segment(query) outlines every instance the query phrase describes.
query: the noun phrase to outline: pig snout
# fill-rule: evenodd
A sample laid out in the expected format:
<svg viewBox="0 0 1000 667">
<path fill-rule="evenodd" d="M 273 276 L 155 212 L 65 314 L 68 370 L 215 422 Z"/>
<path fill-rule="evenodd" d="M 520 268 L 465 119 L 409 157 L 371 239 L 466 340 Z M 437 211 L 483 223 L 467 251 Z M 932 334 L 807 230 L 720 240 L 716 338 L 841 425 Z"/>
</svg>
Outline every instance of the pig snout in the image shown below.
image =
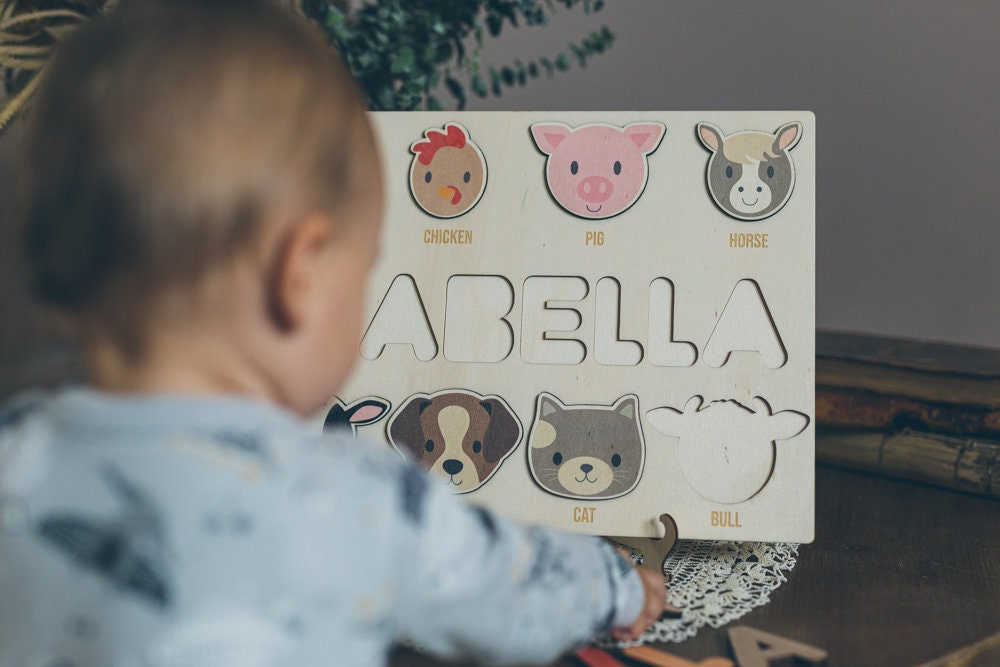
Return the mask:
<svg viewBox="0 0 1000 667">
<path fill-rule="evenodd" d="M 601 176 L 588 176 L 581 180 L 577 186 L 576 191 L 579 198 L 588 203 L 597 204 L 607 201 L 613 195 L 614 187 L 610 180 Z"/>
</svg>

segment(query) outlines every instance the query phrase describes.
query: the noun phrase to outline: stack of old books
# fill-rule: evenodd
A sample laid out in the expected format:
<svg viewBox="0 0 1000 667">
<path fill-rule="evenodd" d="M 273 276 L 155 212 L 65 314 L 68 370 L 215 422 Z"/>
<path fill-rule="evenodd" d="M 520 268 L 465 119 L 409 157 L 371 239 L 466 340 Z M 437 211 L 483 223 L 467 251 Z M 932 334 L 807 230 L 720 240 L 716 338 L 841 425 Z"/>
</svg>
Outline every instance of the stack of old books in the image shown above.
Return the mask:
<svg viewBox="0 0 1000 667">
<path fill-rule="evenodd" d="M 1000 349 L 986 349 L 854 334 L 820 333 L 817 337 L 816 400 L 817 436 L 817 462 L 864 470 L 1000 499 Z"/>
</svg>

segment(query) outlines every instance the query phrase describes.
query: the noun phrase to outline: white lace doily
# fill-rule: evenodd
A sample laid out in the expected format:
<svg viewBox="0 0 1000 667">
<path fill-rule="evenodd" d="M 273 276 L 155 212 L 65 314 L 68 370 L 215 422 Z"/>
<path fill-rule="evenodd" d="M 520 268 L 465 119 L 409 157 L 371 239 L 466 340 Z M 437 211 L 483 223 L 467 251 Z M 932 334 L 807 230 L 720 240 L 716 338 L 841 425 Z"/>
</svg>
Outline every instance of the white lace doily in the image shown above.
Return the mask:
<svg viewBox="0 0 1000 667">
<path fill-rule="evenodd" d="M 693 637 L 704 624 L 718 628 L 769 602 L 771 593 L 786 581 L 786 573 L 795 566 L 799 545 L 790 543 L 721 542 L 717 541 L 678 541 L 665 560 L 664 573 L 669 576 L 669 601 L 682 610 L 682 618 L 660 620 L 651 627 L 638 642 L 627 644 L 606 644 L 610 646 L 624 646 L 649 642 L 680 642 Z M 633 548 L 633 559 L 639 556 Z"/>
</svg>

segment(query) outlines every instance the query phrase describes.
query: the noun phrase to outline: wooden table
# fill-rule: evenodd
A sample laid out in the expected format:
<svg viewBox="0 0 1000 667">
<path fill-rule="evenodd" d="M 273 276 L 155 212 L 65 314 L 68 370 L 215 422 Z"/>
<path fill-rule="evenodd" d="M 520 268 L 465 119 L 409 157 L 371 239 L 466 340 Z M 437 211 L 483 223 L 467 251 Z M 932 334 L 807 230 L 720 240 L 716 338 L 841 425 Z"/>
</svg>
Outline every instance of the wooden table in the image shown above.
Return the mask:
<svg viewBox="0 0 1000 667">
<path fill-rule="evenodd" d="M 813 544 L 800 547 L 799 560 L 786 582 L 772 594 L 771 603 L 748 614 L 737 622 L 820 647 L 829 652 L 831 667 L 921 665 L 1000 632 L 1000 502 L 912 483 L 829 467 L 817 469 L 817 537 Z M 671 653 L 698 661 L 713 655 L 730 657 L 725 629 L 705 628 L 685 643 L 662 645 Z M 392 667 L 431 667 L 444 664 L 401 649 L 393 655 Z M 1000 664 L 1000 659 L 992 649 L 989 658 L 954 664 L 983 666 Z M 580 664 L 568 657 L 555 664 L 564 666 Z"/>
</svg>

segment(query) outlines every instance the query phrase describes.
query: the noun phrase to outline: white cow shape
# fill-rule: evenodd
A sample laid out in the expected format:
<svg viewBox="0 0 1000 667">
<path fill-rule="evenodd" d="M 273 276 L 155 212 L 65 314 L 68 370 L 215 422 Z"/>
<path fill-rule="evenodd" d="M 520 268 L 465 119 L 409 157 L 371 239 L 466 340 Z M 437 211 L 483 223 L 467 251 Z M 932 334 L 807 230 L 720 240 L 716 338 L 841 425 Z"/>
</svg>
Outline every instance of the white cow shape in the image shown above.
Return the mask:
<svg viewBox="0 0 1000 667">
<path fill-rule="evenodd" d="M 772 474 L 776 455 L 775 441 L 791 439 L 803 431 L 810 419 L 804 414 L 789 410 L 773 414 L 768 403 L 762 397 L 753 397 L 753 410 L 733 400 L 714 401 L 702 410 L 704 398 L 694 395 L 685 405 L 682 412 L 668 406 L 647 411 L 648 421 L 663 434 L 679 438 L 678 457 L 683 475 L 694 490 L 707 499 L 726 504 L 740 503 L 753 497 L 766 485 Z"/>
</svg>

